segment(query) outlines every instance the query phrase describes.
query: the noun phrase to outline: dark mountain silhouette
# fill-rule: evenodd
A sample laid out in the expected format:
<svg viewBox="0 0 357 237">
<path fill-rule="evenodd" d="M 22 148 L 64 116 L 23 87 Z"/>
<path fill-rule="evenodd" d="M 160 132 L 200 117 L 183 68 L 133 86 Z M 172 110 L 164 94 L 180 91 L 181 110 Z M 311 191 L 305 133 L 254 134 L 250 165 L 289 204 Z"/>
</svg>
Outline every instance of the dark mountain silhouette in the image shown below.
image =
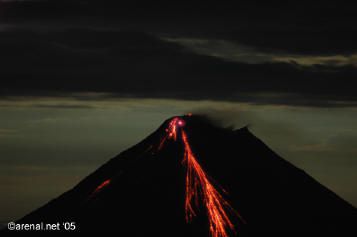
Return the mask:
<svg viewBox="0 0 357 237">
<path fill-rule="evenodd" d="M 215 181 L 213 185 L 223 187 L 227 192 L 224 196 L 247 223 L 235 218 L 234 223 L 237 227 L 238 235 L 243 236 L 256 232 L 304 232 L 337 233 L 355 231 L 357 213 L 356 209 L 316 181 L 302 170 L 282 159 L 246 128 L 235 130 L 218 127 L 201 116 L 182 116 L 186 123 L 185 127 L 191 147 L 199 162 L 209 176 Z M 79 231 L 104 231 L 119 232 L 126 236 L 210 236 L 206 212 L 202 208 L 190 224 L 186 224 L 184 207 L 185 195 L 185 180 L 186 170 L 182 163 L 184 149 L 180 138 L 176 141 L 170 140 L 159 150 L 155 148 L 165 134 L 171 120 L 167 120 L 161 127 L 141 142 L 112 159 L 82 181 L 72 189 L 21 219 L 17 223 L 49 223 L 74 221 Z"/>
</svg>

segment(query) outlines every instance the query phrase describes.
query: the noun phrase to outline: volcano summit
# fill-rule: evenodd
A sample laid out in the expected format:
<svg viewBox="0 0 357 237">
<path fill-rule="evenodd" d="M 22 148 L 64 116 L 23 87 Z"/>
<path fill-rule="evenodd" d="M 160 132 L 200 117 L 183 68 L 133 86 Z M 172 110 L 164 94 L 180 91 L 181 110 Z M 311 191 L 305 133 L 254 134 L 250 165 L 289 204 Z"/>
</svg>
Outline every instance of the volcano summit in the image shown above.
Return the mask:
<svg viewBox="0 0 357 237">
<path fill-rule="evenodd" d="M 116 156 L 83 180 L 72 189 L 21 219 L 16 223 L 36 223 L 75 222 L 78 231 L 117 232 L 127 236 L 211 236 L 215 237 L 244 236 L 259 232 L 322 233 L 356 231 L 357 211 L 354 207 L 320 184 L 302 170 L 282 159 L 246 128 L 234 130 L 219 127 L 200 116 L 185 115 L 172 118 L 166 121 L 154 132 L 138 144 Z"/>
</svg>

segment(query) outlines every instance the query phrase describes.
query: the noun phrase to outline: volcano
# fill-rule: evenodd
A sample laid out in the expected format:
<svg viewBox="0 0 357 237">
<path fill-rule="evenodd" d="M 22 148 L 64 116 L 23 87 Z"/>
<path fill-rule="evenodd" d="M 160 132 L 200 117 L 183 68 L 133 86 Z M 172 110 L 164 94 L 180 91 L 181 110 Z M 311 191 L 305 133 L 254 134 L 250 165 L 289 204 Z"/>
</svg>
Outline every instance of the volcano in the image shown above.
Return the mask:
<svg viewBox="0 0 357 237">
<path fill-rule="evenodd" d="M 200 116 L 185 115 L 168 119 L 154 132 L 138 144 L 123 152 L 109 161 L 83 180 L 72 189 L 21 219 L 16 223 L 38 223 L 75 222 L 77 231 L 90 232 L 117 232 L 125 236 L 212 236 L 216 237 L 247 236 L 253 233 L 266 232 L 313 233 L 336 233 L 356 231 L 357 217 L 357 209 L 323 186 L 303 171 L 281 158 L 250 132 L 246 127 L 236 130 L 216 126 L 207 119 Z"/>
</svg>

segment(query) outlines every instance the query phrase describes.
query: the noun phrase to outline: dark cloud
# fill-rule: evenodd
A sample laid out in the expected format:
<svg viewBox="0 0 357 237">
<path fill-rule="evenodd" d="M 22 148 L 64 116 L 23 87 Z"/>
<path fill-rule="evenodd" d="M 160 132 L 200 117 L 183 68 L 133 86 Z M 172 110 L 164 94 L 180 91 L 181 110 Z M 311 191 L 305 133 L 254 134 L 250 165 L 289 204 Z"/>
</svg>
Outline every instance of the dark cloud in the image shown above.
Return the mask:
<svg viewBox="0 0 357 237">
<path fill-rule="evenodd" d="M 357 71 L 353 66 L 342 66 L 337 68 L 320 65 L 304 67 L 291 63 L 271 63 L 251 64 L 231 62 L 210 56 L 197 54 L 176 43 L 164 41 L 154 35 L 136 32 L 105 30 L 97 30 L 81 28 L 61 31 L 44 32 L 24 31 L 5 31 L 0 33 L 0 44 L 2 69 L 0 73 L 2 84 L 0 91 L 2 96 L 21 95 L 68 95 L 80 92 L 89 92 L 108 93 L 117 97 L 135 97 L 224 100 L 241 101 L 262 104 L 283 104 L 321 106 L 347 106 L 356 104 L 357 97 L 355 92 Z"/>
<path fill-rule="evenodd" d="M 24 95 L 42 96 L 47 95 L 70 95 L 90 92 L 105 93 L 117 97 L 134 97 L 200 99 L 243 101 L 260 104 L 283 104 L 317 106 L 352 106 L 356 104 L 357 96 L 355 92 L 357 69 L 349 61 L 352 57 L 343 57 L 357 52 L 357 31 L 355 7 L 347 4 L 313 3 L 300 2 L 285 4 L 268 4 L 258 5 L 254 2 L 235 5 L 212 3 L 186 5 L 181 2 L 170 2 L 158 5 L 153 4 L 139 5 L 136 1 L 124 4 L 118 1 L 67 1 L 45 0 L 43 1 L 12 1 L 2 2 L 0 17 L 3 23 L 0 27 L 0 54 L 2 86 L 0 90 L 1 96 Z M 223 40 L 252 48 L 254 53 L 269 52 L 267 62 L 263 60 L 253 65 L 247 62 L 231 61 L 211 55 L 199 54 L 178 43 L 161 40 L 166 37 L 191 38 L 211 40 Z M 304 60 L 317 60 L 310 55 L 314 55 L 325 64 L 305 66 L 295 63 Z M 331 55 L 331 57 L 319 59 L 318 56 Z M 299 54 L 300 58 L 294 61 L 294 54 Z M 270 62 L 270 58 L 284 62 Z M 277 59 L 281 54 L 289 57 Z M 332 62 L 342 57 L 342 62 Z M 300 55 L 309 55 L 306 59 Z"/>
<path fill-rule="evenodd" d="M 170 35 L 199 37 L 231 40 L 267 51 L 285 51 L 293 53 L 318 54 L 349 54 L 357 51 L 357 47 L 355 43 L 357 39 L 357 27 L 355 23 L 357 19 L 357 9 L 355 3 L 320 1 L 301 1 L 281 3 L 271 3 L 259 4 L 253 1 L 225 4 L 217 2 L 183 3 L 179 1 L 172 1 L 142 4 L 137 1 L 126 2 L 109 0 L 105 1 L 61 0 L 45 0 L 41 1 L 3 2 L 1 17 L 4 22 L 31 22 L 36 21 L 46 25 L 50 21 L 58 21 L 62 24 L 70 22 L 72 24 L 88 24 L 106 26 L 114 26 L 137 31 L 148 31 Z"/>
</svg>

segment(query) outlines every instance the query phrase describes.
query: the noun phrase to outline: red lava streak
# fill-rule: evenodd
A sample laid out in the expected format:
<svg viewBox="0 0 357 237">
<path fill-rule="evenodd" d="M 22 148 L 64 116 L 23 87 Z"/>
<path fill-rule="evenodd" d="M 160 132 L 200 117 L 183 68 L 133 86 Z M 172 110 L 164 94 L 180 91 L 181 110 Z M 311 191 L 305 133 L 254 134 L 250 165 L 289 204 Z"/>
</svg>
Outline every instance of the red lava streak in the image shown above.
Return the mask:
<svg viewBox="0 0 357 237">
<path fill-rule="evenodd" d="M 93 195 L 99 192 L 105 187 L 109 185 L 111 181 L 109 178 L 108 180 L 106 180 L 102 183 L 94 190 L 92 195 Z"/>
<path fill-rule="evenodd" d="M 228 237 L 228 229 L 234 232 L 235 228 L 226 211 L 230 211 L 240 217 L 230 205 L 222 196 L 217 189 L 213 186 L 208 177 L 200 165 L 191 149 L 186 132 L 182 128 L 185 124 L 185 121 L 177 117 L 171 120 L 166 131 L 168 135 L 161 140 L 160 147 L 168 139 L 173 138 L 176 142 L 178 129 L 181 126 L 181 138 L 184 146 L 184 154 L 183 163 L 186 167 L 187 171 L 186 178 L 186 194 L 185 203 L 186 221 L 190 222 L 195 215 L 196 217 L 195 209 L 199 207 L 199 202 L 202 201 L 203 205 L 206 207 L 210 231 L 212 237 Z"/>
</svg>

